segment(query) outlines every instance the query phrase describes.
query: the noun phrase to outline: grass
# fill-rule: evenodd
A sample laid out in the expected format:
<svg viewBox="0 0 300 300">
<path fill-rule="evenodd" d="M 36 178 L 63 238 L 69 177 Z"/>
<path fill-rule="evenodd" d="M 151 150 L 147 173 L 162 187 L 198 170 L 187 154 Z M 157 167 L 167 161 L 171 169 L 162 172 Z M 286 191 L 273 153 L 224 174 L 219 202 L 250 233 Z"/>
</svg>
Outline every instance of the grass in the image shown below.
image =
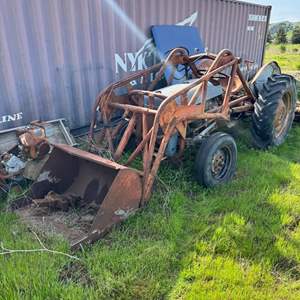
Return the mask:
<svg viewBox="0 0 300 300">
<path fill-rule="evenodd" d="M 201 188 L 194 182 L 191 170 L 193 164 L 191 152 L 187 154 L 184 168 L 177 169 L 164 164 L 160 171 L 160 176 L 169 187 L 168 191 L 158 185 L 148 206 L 112 232 L 103 240 L 77 254 L 81 259 L 80 263 L 61 256 L 43 253 L 31 254 L 16 254 L 0 258 L 0 299 L 210 299 L 299 299 L 300 295 L 300 159 L 299 155 L 300 143 L 300 126 L 295 125 L 286 143 L 278 148 L 265 152 L 249 149 L 247 134 L 239 143 L 239 156 L 237 177 L 230 184 L 210 190 Z M 22 225 L 14 214 L 0 212 L 0 239 L 6 247 L 21 249 L 39 247 L 33 235 Z M 69 252 L 67 244 L 58 237 L 41 236 L 47 247 Z"/>
<path fill-rule="evenodd" d="M 295 124 L 286 142 L 278 148 L 267 151 L 257 151 L 249 147 L 250 139 L 244 128 L 239 132 L 238 146 L 239 154 L 237 175 L 231 183 L 214 189 L 204 189 L 197 185 L 193 179 L 193 153 L 186 153 L 184 166 L 179 169 L 166 164 L 161 167 L 159 175 L 168 188 L 158 184 L 148 206 L 130 218 L 93 246 L 85 248 L 84 252 L 75 253 L 81 258 L 80 262 L 74 261 L 62 256 L 44 253 L 26 254 L 15 254 L 8 256 L 0 256 L 0 299 L 183 299 L 300 299 L 300 124 Z M 6 248 L 23 249 L 36 248 L 40 246 L 32 234 L 20 222 L 14 214 L 6 212 L 2 209 L 0 213 L 0 241 Z M 67 243 L 58 236 L 46 236 L 40 233 L 42 240 L 49 248 L 61 251 L 70 252 Z"/>
<path fill-rule="evenodd" d="M 267 62 L 273 60 L 277 61 L 284 72 L 295 72 L 299 71 L 300 74 L 300 44 L 288 44 L 284 45 L 287 51 L 283 52 L 282 53 L 281 46 L 283 45 L 273 44 L 268 44 L 267 47 L 265 57 L 265 62 Z"/>
<path fill-rule="evenodd" d="M 282 45 L 274 44 L 267 44 L 266 51 L 264 61 L 266 63 L 273 60 L 277 61 L 281 68 L 283 73 L 287 73 L 292 75 L 296 78 L 297 82 L 298 90 L 298 99 L 300 99 L 300 44 L 288 44 Z M 287 50 L 283 53 L 281 49 L 283 45 Z"/>
</svg>

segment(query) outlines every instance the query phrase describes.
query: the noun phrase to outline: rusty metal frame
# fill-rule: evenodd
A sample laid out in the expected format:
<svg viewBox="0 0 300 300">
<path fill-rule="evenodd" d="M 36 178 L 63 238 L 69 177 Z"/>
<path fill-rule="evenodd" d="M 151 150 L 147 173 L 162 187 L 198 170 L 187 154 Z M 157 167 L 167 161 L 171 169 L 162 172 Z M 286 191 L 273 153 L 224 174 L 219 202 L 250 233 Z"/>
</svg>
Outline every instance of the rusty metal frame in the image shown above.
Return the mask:
<svg viewBox="0 0 300 300">
<path fill-rule="evenodd" d="M 229 50 L 225 49 L 216 54 L 205 53 L 188 56 L 183 48 L 175 48 L 169 55 L 166 60 L 147 69 L 138 72 L 125 79 L 111 85 L 98 96 L 95 103 L 89 137 L 92 142 L 94 135 L 94 128 L 97 122 L 97 117 L 99 110 L 104 125 L 109 123 L 116 110 L 123 110 L 123 116 L 129 119 L 128 125 L 115 149 L 113 141 L 120 127 L 111 128 L 105 125 L 100 139 L 106 141 L 115 161 L 120 161 L 123 157 L 124 150 L 133 132 L 138 133 L 139 142 L 124 164 L 128 167 L 141 153 L 143 164 L 143 170 L 139 172 L 143 178 L 143 191 L 140 206 L 144 205 L 150 198 L 152 187 L 159 167 L 164 155 L 166 147 L 172 135 L 177 130 L 180 134 L 180 155 L 185 147 L 185 134 L 188 123 L 197 120 L 222 120 L 229 121 L 232 113 L 252 111 L 255 98 L 239 68 L 240 59 L 234 56 Z M 198 79 L 189 84 L 184 88 L 168 97 L 164 96 L 152 90 L 163 77 L 167 67 L 171 66 L 174 72 L 166 79 L 168 84 L 172 81 L 177 65 L 184 65 L 190 67 L 194 77 Z M 215 81 L 226 69 L 230 69 L 230 74 L 226 77 L 226 82 L 223 86 L 225 92 L 222 105 L 212 110 L 206 110 L 205 99 L 208 81 Z M 195 63 L 205 59 L 210 62 L 209 66 L 203 73 L 199 72 Z M 133 89 L 131 81 L 137 81 L 143 84 L 141 89 Z M 120 88 L 127 88 L 127 92 L 119 97 L 115 91 Z M 192 88 L 197 88 L 189 101 L 187 94 Z M 161 102 L 158 108 L 154 107 L 154 98 L 159 98 Z M 148 97 L 149 107 L 144 106 L 144 96 Z M 200 96 L 202 100 L 201 104 L 195 104 L 196 100 Z M 163 132 L 163 138 L 157 136 L 160 128 Z M 155 72 L 155 79 L 151 82 L 150 78 Z M 239 88 L 234 88 L 237 83 L 241 84 Z M 175 101 L 179 98 L 180 102 Z"/>
<path fill-rule="evenodd" d="M 40 175 L 30 189 L 30 202 L 15 203 L 16 210 L 19 206 L 26 205 L 34 212 L 34 205 L 45 205 L 51 210 L 53 203 L 58 203 L 60 208 L 65 206 L 67 201 L 77 200 L 79 208 L 85 207 L 85 212 L 92 210 L 93 220 L 86 232 L 78 232 L 79 236 L 75 240 L 69 236 L 73 249 L 79 248 L 82 244 L 91 243 L 100 238 L 113 226 L 120 223 L 146 203 L 150 198 L 151 192 L 160 164 L 167 156 L 166 150 L 171 138 L 176 132 L 176 154 L 170 159 L 179 160 L 186 147 L 197 142 L 217 128 L 219 124 L 229 121 L 242 113 L 252 113 L 255 97 L 240 70 L 240 59 L 225 49 L 217 54 L 206 53 L 189 56 L 184 48 L 175 48 L 169 55 L 165 61 L 130 76 L 107 87 L 96 99 L 89 135 L 91 147 L 98 155 L 66 145 L 53 145 L 52 153 L 42 169 Z M 167 97 L 158 87 L 172 85 L 176 69 L 184 65 L 186 77 L 195 79 L 177 87 L 176 91 Z M 222 86 L 223 94 L 213 98 L 206 97 L 209 83 Z M 136 142 L 134 149 L 128 146 L 134 134 Z M 101 156 L 98 152 L 106 154 L 109 150 L 109 160 Z M 97 126 L 101 128 L 96 137 L 94 131 Z M 40 216 L 40 221 L 44 223 L 46 216 Z M 139 82 L 133 87 L 132 81 Z M 134 167 L 140 164 L 140 170 Z M 0 175 L 0 181 L 6 180 Z M 165 73 L 171 74 L 166 78 Z M 58 229 L 62 228 L 60 223 Z"/>
</svg>

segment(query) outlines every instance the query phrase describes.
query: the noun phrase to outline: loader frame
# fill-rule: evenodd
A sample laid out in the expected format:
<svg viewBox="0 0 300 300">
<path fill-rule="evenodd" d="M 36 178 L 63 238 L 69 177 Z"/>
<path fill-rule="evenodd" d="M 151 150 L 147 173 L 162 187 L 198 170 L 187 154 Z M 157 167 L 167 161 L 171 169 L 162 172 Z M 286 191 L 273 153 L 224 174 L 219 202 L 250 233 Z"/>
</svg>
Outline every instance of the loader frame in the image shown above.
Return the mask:
<svg viewBox="0 0 300 300">
<path fill-rule="evenodd" d="M 188 124 L 196 120 L 207 120 L 207 131 L 209 125 L 219 120 L 229 121 L 232 114 L 252 111 L 255 97 L 240 69 L 241 59 L 233 55 L 229 50 L 225 49 L 216 54 L 204 53 L 189 56 L 184 48 L 176 48 L 170 52 L 166 60 L 147 69 L 138 72 L 125 79 L 111 85 L 98 95 L 95 103 L 89 136 L 91 144 L 95 144 L 94 137 L 94 132 L 98 119 L 99 112 L 103 125 L 97 145 L 106 141 L 109 150 L 114 160 L 123 162 L 125 149 L 133 133 L 138 137 L 138 144 L 126 160 L 125 165 L 129 167 L 138 156 L 142 154 L 142 170 L 138 171 L 142 178 L 142 198 L 140 203 L 141 207 L 149 200 L 154 181 L 161 162 L 164 158 L 167 145 L 176 130 L 179 134 L 179 147 L 176 157 L 181 156 L 187 144 L 186 132 Z M 153 90 L 164 77 L 166 69 L 171 66 L 172 70 L 171 75 L 166 79 L 168 86 L 172 81 L 177 68 L 183 66 L 189 69 L 196 80 L 177 92 L 167 97 Z M 217 82 L 223 86 L 224 94 L 221 105 L 212 109 L 207 109 L 205 100 L 209 81 L 213 83 Z M 113 117 L 117 111 L 122 112 L 122 118 L 127 119 L 128 124 L 116 146 L 114 142 L 123 123 L 114 126 L 110 126 Z M 162 99 L 159 108 L 154 108 L 154 98 Z M 132 86 L 131 82 L 140 82 L 140 88 L 136 89 Z M 196 90 L 189 100 L 187 95 L 191 89 Z M 118 89 L 126 90 L 122 95 L 118 95 Z M 201 104 L 196 104 L 196 100 L 200 96 L 202 100 Z M 148 104 L 145 106 L 144 97 L 148 98 Z M 199 69 L 203 60 L 204 69 Z M 223 73 L 226 69 L 230 71 L 227 75 Z"/>
<path fill-rule="evenodd" d="M 176 48 L 171 51 L 165 61 L 134 74 L 109 86 L 97 97 L 94 107 L 89 136 L 90 152 L 66 145 L 54 145 L 50 156 L 30 189 L 28 197 L 13 204 L 13 209 L 17 210 L 22 219 L 30 224 L 43 226 L 51 222 L 51 228 L 60 232 L 70 241 L 73 249 L 78 249 L 84 244 L 89 244 L 103 237 L 112 227 L 126 219 L 149 201 L 154 182 L 161 162 L 166 158 L 177 161 L 181 160 L 184 150 L 189 146 L 204 141 L 200 148 L 200 152 L 206 155 L 202 147 L 208 141 L 207 136 L 216 137 L 218 133 L 211 135 L 217 128 L 235 119 L 253 114 L 254 105 L 257 98 L 257 90 L 271 74 L 280 74 L 280 69 L 276 62 L 272 62 L 262 67 L 251 80 L 245 79 L 240 68 L 241 60 L 225 48 L 217 54 L 201 53 L 189 56 L 185 48 Z M 71 222 L 67 214 L 77 208 L 77 214 L 73 214 Z M 178 73 L 185 78 L 185 82 L 178 80 Z M 213 158 L 213 165 L 218 164 L 219 160 Z M 249 71 L 249 62 L 244 62 Z"/>
</svg>

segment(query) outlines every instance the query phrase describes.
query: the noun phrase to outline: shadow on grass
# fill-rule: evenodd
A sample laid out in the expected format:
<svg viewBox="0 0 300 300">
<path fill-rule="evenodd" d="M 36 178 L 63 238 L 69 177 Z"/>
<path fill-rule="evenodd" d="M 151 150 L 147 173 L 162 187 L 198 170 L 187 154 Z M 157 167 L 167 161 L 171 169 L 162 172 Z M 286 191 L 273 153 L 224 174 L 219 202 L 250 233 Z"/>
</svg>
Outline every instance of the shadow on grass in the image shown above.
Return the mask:
<svg viewBox="0 0 300 300">
<path fill-rule="evenodd" d="M 191 251 L 182 258 L 182 267 L 175 286 L 170 292 L 171 298 L 219 299 L 226 298 L 248 299 L 250 298 L 273 297 L 276 289 L 276 298 L 281 296 L 295 298 L 300 296 L 299 285 L 293 287 L 293 283 L 299 282 L 300 276 L 299 252 L 300 246 L 299 230 L 300 214 L 300 166 L 293 163 L 299 162 L 300 151 L 300 127 L 296 125 L 285 145 L 267 152 L 256 151 L 247 149 L 244 143 L 240 145 L 239 167 L 236 179 L 229 185 L 205 192 L 195 193 L 195 200 L 193 205 L 189 205 L 190 215 L 186 223 L 190 228 L 194 226 L 195 231 L 191 234 L 194 238 L 191 244 Z"/>
</svg>

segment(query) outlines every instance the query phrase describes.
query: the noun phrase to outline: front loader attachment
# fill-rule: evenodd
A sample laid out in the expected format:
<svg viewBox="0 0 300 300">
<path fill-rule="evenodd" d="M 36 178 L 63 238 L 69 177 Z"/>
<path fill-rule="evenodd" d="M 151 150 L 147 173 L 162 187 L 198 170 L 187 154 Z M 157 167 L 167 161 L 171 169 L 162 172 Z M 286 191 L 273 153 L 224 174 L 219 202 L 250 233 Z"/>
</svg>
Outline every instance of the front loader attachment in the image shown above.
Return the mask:
<svg viewBox="0 0 300 300">
<path fill-rule="evenodd" d="M 55 145 L 49 159 L 43 168 L 37 180 L 31 188 L 29 200 L 14 205 L 21 217 L 39 227 L 62 233 L 75 246 L 97 240 L 114 225 L 120 222 L 149 201 L 156 176 L 161 162 L 169 157 L 176 161 L 182 158 L 185 148 L 208 135 L 217 125 L 217 121 L 229 121 L 231 114 L 249 113 L 253 110 L 254 96 L 239 68 L 240 59 L 236 57 L 227 49 L 223 49 L 219 54 L 201 53 L 189 56 L 185 49 L 177 48 L 172 50 L 165 61 L 130 76 L 116 83 L 112 84 L 99 94 L 95 103 L 89 136 L 91 145 L 98 144 L 99 148 L 109 152 L 115 161 L 122 160 L 128 167 L 139 159 L 140 171 L 132 169 L 90 153 L 67 146 Z M 188 71 L 182 83 L 178 83 L 175 87 L 171 84 L 177 69 L 183 67 Z M 172 65 L 174 69 L 168 78 L 164 78 L 165 70 Z M 98 128 L 99 132 L 96 140 L 93 133 Z M 137 83 L 133 88 L 132 81 Z"/>
<path fill-rule="evenodd" d="M 141 178 L 137 171 L 90 153 L 65 145 L 56 145 L 35 183 L 31 187 L 29 204 L 25 202 L 25 206 L 18 207 L 17 212 L 24 220 L 44 230 L 60 233 L 70 241 L 74 248 L 82 243 L 90 243 L 100 238 L 114 225 L 125 219 L 132 213 L 139 208 L 142 196 L 142 183 Z"/>
</svg>

